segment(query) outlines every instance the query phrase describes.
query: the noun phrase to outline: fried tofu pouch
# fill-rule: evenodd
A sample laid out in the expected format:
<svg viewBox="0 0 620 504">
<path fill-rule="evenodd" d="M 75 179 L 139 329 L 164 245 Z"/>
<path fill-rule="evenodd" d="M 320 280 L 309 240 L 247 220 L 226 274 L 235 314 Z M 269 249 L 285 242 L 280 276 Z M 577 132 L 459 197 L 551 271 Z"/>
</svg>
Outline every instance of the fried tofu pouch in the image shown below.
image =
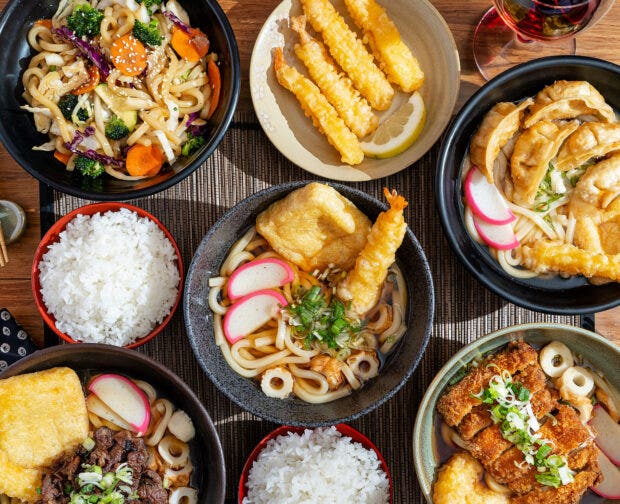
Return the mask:
<svg viewBox="0 0 620 504">
<path fill-rule="evenodd" d="M 36 493 L 36 489 L 41 487 L 42 483 L 41 471 L 37 469 L 28 469 L 11 462 L 5 452 L 0 450 L 0 495 L 4 495 L 19 499 L 26 502 L 34 502 L 39 500 L 41 496 Z"/>
<path fill-rule="evenodd" d="M 433 504 L 507 504 L 511 501 L 507 496 L 495 492 L 486 487 L 481 481 L 483 470 L 481 464 L 466 452 L 457 452 L 440 468 L 437 479 L 433 487 Z"/>
<path fill-rule="evenodd" d="M 318 183 L 310 183 L 271 205 L 256 218 L 256 229 L 278 253 L 304 270 L 324 269 L 331 264 L 347 271 L 354 266 L 356 258 L 365 245 L 371 226 L 370 220 L 347 199 L 330 186 Z"/>
<path fill-rule="evenodd" d="M 49 464 L 63 452 L 74 448 L 88 438 L 89 424 L 84 395 L 80 381 L 75 372 L 68 368 L 54 368 L 48 370 L 12 377 L 0 381 L 0 449 L 6 456 L 10 462 L 28 469 L 35 469 Z"/>
</svg>

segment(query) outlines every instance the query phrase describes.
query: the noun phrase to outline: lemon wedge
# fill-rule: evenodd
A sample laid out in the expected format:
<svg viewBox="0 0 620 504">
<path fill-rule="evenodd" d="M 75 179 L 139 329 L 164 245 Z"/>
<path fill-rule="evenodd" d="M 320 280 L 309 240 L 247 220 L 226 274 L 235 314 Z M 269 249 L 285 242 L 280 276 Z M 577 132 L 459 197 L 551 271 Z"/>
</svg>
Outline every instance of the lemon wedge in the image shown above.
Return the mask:
<svg viewBox="0 0 620 504">
<path fill-rule="evenodd" d="M 368 140 L 360 143 L 365 156 L 376 158 L 388 158 L 399 154 L 405 151 L 416 141 L 423 129 L 426 118 L 426 111 L 424 102 L 419 92 L 414 92 L 407 101 L 383 122 L 378 127 Z"/>
</svg>

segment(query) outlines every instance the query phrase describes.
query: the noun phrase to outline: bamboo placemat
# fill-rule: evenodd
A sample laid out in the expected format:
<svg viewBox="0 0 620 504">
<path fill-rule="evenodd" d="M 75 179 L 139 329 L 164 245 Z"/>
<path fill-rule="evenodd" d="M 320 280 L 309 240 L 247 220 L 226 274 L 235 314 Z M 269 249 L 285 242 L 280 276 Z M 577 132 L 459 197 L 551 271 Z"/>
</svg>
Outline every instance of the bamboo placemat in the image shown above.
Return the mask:
<svg viewBox="0 0 620 504">
<path fill-rule="evenodd" d="M 411 445 L 414 419 L 424 391 L 438 370 L 458 349 L 480 336 L 506 326 L 531 322 L 553 322 L 580 325 L 579 317 L 545 315 L 520 308 L 503 300 L 483 287 L 456 261 L 443 234 L 435 209 L 433 181 L 438 144 L 414 166 L 387 178 L 352 185 L 380 199 L 382 186 L 395 188 L 411 202 L 406 210 L 407 222 L 423 246 L 433 273 L 436 301 L 433 332 L 423 360 L 413 376 L 397 395 L 377 410 L 351 424 L 375 443 L 384 456 L 392 473 L 395 491 L 394 503 L 422 503 L 423 499 L 413 470 Z M 269 186 L 289 181 L 318 179 L 289 162 L 272 146 L 262 131 L 254 114 L 236 114 L 234 122 L 217 150 L 206 163 L 178 185 L 156 195 L 130 202 L 154 214 L 166 225 L 178 243 L 187 270 L 194 252 L 207 231 L 225 211 L 246 197 Z M 237 407 L 215 388 L 203 373 L 194 357 L 184 329 L 181 307 L 170 324 L 162 334 L 138 350 L 158 360 L 183 378 L 202 400 L 217 427 L 225 455 L 227 471 L 227 502 L 235 502 L 239 477 L 246 458 L 254 447 L 276 425 L 261 420 Z M 74 209 L 89 202 L 48 189 L 42 191 L 42 228 Z M 54 338 L 48 344 L 58 343 Z"/>
</svg>

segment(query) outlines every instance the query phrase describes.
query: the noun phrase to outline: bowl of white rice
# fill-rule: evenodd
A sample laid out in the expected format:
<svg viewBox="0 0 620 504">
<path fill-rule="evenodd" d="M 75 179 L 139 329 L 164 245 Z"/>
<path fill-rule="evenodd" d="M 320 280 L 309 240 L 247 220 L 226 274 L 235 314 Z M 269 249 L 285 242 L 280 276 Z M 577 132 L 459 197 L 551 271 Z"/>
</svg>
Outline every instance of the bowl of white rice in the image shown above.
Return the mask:
<svg viewBox="0 0 620 504">
<path fill-rule="evenodd" d="M 249 456 L 243 469 L 239 485 L 238 504 L 265 504 L 269 503 L 288 504 L 335 504 L 346 503 L 367 504 L 391 504 L 393 500 L 393 489 L 391 476 L 385 460 L 372 442 L 360 432 L 345 424 L 339 424 L 335 426 L 306 429 L 300 427 L 280 426 L 260 442 Z"/>
<path fill-rule="evenodd" d="M 159 334 L 171 319 L 179 304 L 182 291 L 183 269 L 180 252 L 174 238 L 161 222 L 148 212 L 132 205 L 115 202 L 88 205 L 77 209 L 61 218 L 44 236 L 35 253 L 31 278 L 34 297 L 40 314 L 47 324 L 59 337 L 68 342 L 101 343 L 132 348 L 142 345 Z"/>
</svg>

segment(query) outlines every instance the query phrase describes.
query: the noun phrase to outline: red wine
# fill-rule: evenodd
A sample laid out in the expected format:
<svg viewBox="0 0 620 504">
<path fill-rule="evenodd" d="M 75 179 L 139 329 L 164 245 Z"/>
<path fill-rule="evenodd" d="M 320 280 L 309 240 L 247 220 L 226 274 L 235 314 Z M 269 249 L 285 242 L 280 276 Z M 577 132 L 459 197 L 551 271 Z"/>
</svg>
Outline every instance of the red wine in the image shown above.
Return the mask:
<svg viewBox="0 0 620 504">
<path fill-rule="evenodd" d="M 572 35 L 587 25 L 598 6 L 601 0 L 494 0 L 498 11 L 506 23 L 517 32 L 527 38 L 547 40 L 565 37 Z"/>
</svg>

